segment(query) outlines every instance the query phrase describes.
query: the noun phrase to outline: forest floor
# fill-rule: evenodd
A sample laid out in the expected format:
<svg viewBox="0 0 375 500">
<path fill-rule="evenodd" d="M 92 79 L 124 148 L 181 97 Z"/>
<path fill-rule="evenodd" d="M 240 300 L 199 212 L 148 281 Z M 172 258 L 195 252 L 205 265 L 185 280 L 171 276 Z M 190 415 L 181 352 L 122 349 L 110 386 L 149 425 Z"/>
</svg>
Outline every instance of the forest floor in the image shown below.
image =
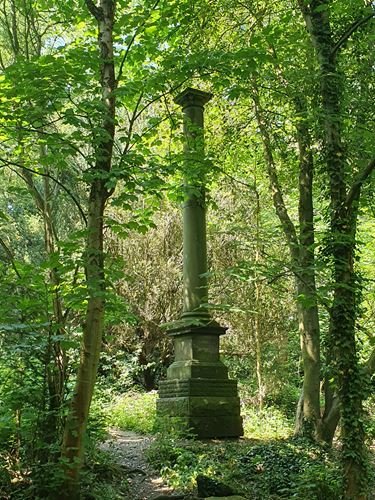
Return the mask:
<svg viewBox="0 0 375 500">
<path fill-rule="evenodd" d="M 154 498 L 170 496 L 175 499 L 180 498 L 185 498 L 183 494 L 179 495 L 166 485 L 158 473 L 154 471 L 147 461 L 145 453 L 154 439 L 152 436 L 139 434 L 132 431 L 123 431 L 116 429 L 111 429 L 109 438 L 106 442 L 102 444 L 101 449 L 111 453 L 112 457 L 117 464 L 122 467 L 128 477 L 129 487 L 129 500 L 149 500 Z"/>
<path fill-rule="evenodd" d="M 147 451 L 155 439 L 153 436 L 126 430 L 121 430 L 112 428 L 109 432 L 109 438 L 99 447 L 104 451 L 110 454 L 112 461 L 123 470 L 127 481 L 129 490 L 126 495 L 126 500 L 192 500 L 196 497 L 183 492 L 174 490 L 165 483 L 160 475 L 150 464 L 147 460 Z M 238 443 L 242 449 L 246 449 L 249 444 L 259 444 L 259 440 L 242 439 Z M 375 471 L 375 444 L 371 449 L 370 461 Z M 221 443 L 210 442 L 205 444 L 211 446 L 219 446 Z M 368 497 L 375 500 L 375 491 Z M 278 498 L 276 495 L 271 498 Z"/>
</svg>

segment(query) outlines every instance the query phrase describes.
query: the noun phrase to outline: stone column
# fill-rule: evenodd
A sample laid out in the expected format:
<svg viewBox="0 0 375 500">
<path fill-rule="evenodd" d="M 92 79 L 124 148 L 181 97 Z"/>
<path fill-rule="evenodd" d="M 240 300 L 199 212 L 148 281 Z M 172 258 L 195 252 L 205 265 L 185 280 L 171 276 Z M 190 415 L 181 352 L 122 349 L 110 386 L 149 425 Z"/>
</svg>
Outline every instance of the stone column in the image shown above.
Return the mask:
<svg viewBox="0 0 375 500">
<path fill-rule="evenodd" d="M 175 99 L 176 103 L 182 106 L 184 117 L 184 131 L 185 141 L 184 145 L 185 159 L 185 179 L 184 183 L 185 197 L 183 208 L 183 275 L 184 279 L 183 306 L 183 313 L 182 317 L 186 319 L 193 318 L 207 322 L 209 318 L 205 305 L 208 299 L 207 274 L 207 261 L 205 200 L 204 157 L 203 118 L 204 105 L 212 98 L 211 94 L 197 90 L 188 88 Z"/>
<path fill-rule="evenodd" d="M 187 87 L 174 101 L 182 107 L 184 115 L 185 153 L 185 199 L 183 210 L 184 259 L 183 264 L 184 283 L 183 312 L 180 319 L 167 333 L 174 338 L 175 362 L 167 369 L 167 380 L 160 383 L 157 407 L 158 414 L 166 419 L 176 416 L 181 426 L 191 429 L 194 434 L 200 438 L 219 437 L 237 437 L 243 435 L 242 422 L 236 381 L 228 379 L 227 367 L 219 359 L 219 337 L 227 330 L 213 320 L 207 310 L 208 291 L 206 274 L 207 269 L 206 229 L 204 172 L 203 115 L 204 105 L 212 98 L 211 94 Z"/>
</svg>

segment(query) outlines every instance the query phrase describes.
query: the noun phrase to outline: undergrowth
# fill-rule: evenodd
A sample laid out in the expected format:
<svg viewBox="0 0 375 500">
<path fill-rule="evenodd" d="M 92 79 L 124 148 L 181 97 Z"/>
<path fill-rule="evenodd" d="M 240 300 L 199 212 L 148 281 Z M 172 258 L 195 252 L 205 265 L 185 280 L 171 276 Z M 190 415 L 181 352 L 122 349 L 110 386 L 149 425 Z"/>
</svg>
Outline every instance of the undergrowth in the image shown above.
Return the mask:
<svg viewBox="0 0 375 500">
<path fill-rule="evenodd" d="M 190 491 L 194 489 L 197 476 L 203 474 L 232 487 L 236 493 L 248 498 L 261 500 L 283 498 L 289 498 L 323 500 L 339 500 L 341 487 L 339 461 L 334 453 L 325 451 L 304 441 L 292 439 L 258 443 L 254 442 L 215 441 L 199 442 L 183 439 L 177 435 L 169 434 L 160 434 L 148 452 L 148 459 L 170 486 Z"/>
<path fill-rule="evenodd" d="M 164 430 L 156 419 L 155 405 L 157 393 L 136 393 L 120 397 L 110 406 L 110 423 L 120 429 L 155 434 L 155 440 L 147 452 L 148 460 L 170 486 L 187 491 L 194 491 L 197 475 L 205 475 L 227 484 L 246 498 L 262 500 L 288 498 L 319 500 L 339 500 L 342 486 L 342 473 L 337 451 L 326 450 L 305 440 L 293 438 L 293 422 L 280 409 L 273 407 L 265 407 L 262 411 L 252 406 L 244 406 L 241 411 L 244 421 L 245 440 L 220 440 L 194 441 L 188 433 L 169 428 Z"/>
<path fill-rule="evenodd" d="M 143 434 L 155 433 L 156 429 L 155 427 L 156 415 L 156 404 L 157 392 L 144 393 L 134 392 L 119 396 L 110 404 L 107 410 L 108 418 L 108 425 L 114 427 L 124 430 L 131 430 Z"/>
</svg>

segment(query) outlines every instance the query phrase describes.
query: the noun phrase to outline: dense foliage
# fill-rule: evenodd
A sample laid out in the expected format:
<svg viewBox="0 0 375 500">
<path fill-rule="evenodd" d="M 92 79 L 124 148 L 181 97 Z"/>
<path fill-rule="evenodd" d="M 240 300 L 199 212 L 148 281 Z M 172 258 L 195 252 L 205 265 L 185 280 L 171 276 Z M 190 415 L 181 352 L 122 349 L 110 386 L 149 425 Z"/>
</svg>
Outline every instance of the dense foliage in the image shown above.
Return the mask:
<svg viewBox="0 0 375 500">
<path fill-rule="evenodd" d="M 251 486 L 243 494 L 297 498 L 366 498 L 371 482 L 369 447 L 374 438 L 375 308 L 374 184 L 373 31 L 374 3 L 368 0 L 290 0 L 240 2 L 236 0 L 112 0 L 55 2 L 51 0 L 2 0 L 0 8 L 0 494 L 3 498 L 54 498 L 61 487 L 68 497 L 116 498 L 127 490 L 120 470 L 96 447 L 110 425 L 148 433 L 161 429 L 153 421 L 155 392 L 143 397 L 139 391 L 155 391 L 174 355 L 164 326 L 180 316 L 182 304 L 182 237 L 180 212 L 183 178 L 181 114 L 173 99 L 186 85 L 210 91 L 215 96 L 205 109 L 206 155 L 194 177 L 205 175 L 209 193 L 207 203 L 210 296 L 208 306 L 214 317 L 229 329 L 221 344 L 221 354 L 233 377 L 239 380 L 246 437 L 273 441 L 222 447 L 214 459 L 211 448 L 161 433 L 150 459 L 175 486 L 188 487 L 199 473 L 211 475 L 220 464 L 225 480 Z M 289 440 L 293 426 L 298 440 Z"/>
</svg>

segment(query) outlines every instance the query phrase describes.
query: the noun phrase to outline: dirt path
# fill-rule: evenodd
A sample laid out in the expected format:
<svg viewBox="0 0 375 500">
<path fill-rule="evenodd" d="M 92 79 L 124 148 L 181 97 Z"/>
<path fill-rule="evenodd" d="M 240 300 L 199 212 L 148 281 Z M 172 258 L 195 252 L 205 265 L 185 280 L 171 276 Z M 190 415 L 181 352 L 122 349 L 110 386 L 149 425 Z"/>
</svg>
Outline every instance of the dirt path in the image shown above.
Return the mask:
<svg viewBox="0 0 375 500">
<path fill-rule="evenodd" d="M 112 429 L 110 432 L 110 437 L 100 448 L 111 453 L 115 461 L 124 468 L 129 479 L 130 493 L 129 500 L 150 500 L 159 496 L 163 495 L 167 496 L 172 495 L 172 498 L 178 498 L 173 495 L 173 491 L 165 485 L 160 477 L 147 462 L 145 456 L 145 452 L 153 441 L 153 437 L 141 435 L 131 431 L 123 431 Z"/>
</svg>

